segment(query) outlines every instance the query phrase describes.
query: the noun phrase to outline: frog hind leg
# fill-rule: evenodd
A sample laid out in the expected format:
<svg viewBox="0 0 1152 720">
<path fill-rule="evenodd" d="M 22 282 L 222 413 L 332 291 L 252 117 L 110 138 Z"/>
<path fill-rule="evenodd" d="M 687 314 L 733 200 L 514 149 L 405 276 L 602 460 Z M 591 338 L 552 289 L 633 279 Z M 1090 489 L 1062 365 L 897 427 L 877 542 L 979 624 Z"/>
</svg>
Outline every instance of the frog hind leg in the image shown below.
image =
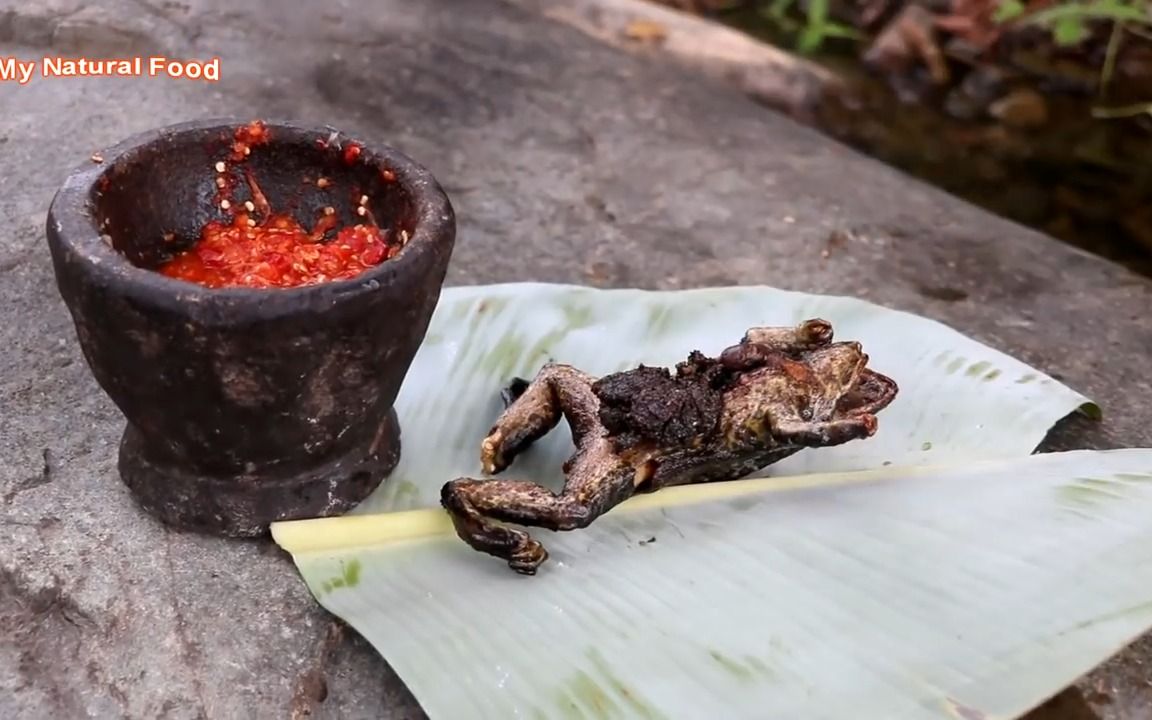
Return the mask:
<svg viewBox="0 0 1152 720">
<path fill-rule="evenodd" d="M 532 575 L 549 556 L 543 545 L 522 529 L 507 527 L 504 522 L 562 532 L 587 527 L 591 522 L 634 493 L 638 471 L 612 453 L 610 442 L 603 438 L 593 438 L 582 446 L 567 464 L 568 479 L 562 492 L 558 494 L 536 483 L 510 480 L 483 480 L 459 478 L 444 484 L 440 501 L 451 517 L 458 536 L 474 549 L 506 560 L 512 569 L 522 574 Z"/>
</svg>

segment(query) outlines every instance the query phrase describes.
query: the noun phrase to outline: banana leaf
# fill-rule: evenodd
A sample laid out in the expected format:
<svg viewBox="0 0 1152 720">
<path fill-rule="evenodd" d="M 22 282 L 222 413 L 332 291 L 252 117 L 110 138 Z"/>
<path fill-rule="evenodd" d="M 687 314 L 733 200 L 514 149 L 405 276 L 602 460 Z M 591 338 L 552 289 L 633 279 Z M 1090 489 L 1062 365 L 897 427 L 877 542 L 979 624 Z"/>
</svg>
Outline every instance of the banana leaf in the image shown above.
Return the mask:
<svg viewBox="0 0 1152 720">
<path fill-rule="evenodd" d="M 895 379 L 901 390 L 894 403 L 880 414 L 880 431 L 866 441 L 802 452 L 757 474 L 789 475 L 1020 456 L 1032 452 L 1057 420 L 1076 410 L 1099 413 L 1089 399 L 1023 363 L 935 321 L 852 298 L 806 294 L 763 287 L 732 287 L 679 291 L 605 290 L 553 284 L 515 284 L 446 288 L 397 401 L 403 444 L 401 462 L 390 480 L 355 512 L 384 512 L 436 505 L 443 482 L 479 471 L 479 444 L 502 408 L 499 392 L 514 376 L 529 378 L 548 360 L 567 362 L 597 376 L 641 364 L 672 366 L 695 348 L 711 355 L 738 341 L 750 326 L 791 325 L 816 316 L 832 322 L 837 339 L 860 341 L 871 359 L 868 366 Z M 572 450 L 570 438 L 562 429 L 544 438 L 507 473 L 557 488 L 562 483 L 561 462 Z"/>
<path fill-rule="evenodd" d="M 354 627 L 387 659 L 431 718 L 824 718 L 1017 717 L 1152 626 L 1152 450 L 1031 454 L 1053 424 L 1072 411 L 1100 413 L 1087 398 L 1027 365 L 933 321 L 850 298 L 816 296 L 758 287 L 656 292 L 521 284 L 447 289 L 397 402 L 405 447 L 394 476 L 350 516 L 274 524 L 273 537 L 289 554 L 318 602 Z M 838 338 L 861 340 L 875 369 L 896 379 L 902 389 L 872 438 L 836 448 L 806 450 L 749 480 L 664 490 L 628 501 L 584 530 L 560 534 L 533 530 L 552 555 L 536 577 L 522 577 L 458 541 L 437 502 L 440 485 L 458 475 L 479 476 L 478 445 L 501 408 L 499 390 L 514 375 L 529 377 L 547 360 L 563 360 L 599 375 L 640 363 L 671 365 L 695 348 L 711 354 L 738 340 L 748 326 L 792 324 L 814 316 L 832 321 Z M 505 474 L 558 485 L 571 440 L 560 427 L 515 463 Z"/>
</svg>

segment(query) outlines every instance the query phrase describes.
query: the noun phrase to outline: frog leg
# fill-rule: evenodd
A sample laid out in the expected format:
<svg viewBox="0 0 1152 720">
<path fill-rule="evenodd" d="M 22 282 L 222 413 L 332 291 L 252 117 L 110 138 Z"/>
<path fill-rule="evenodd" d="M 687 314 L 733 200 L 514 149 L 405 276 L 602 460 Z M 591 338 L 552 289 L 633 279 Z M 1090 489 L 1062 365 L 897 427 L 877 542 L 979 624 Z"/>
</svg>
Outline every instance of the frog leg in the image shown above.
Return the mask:
<svg viewBox="0 0 1152 720">
<path fill-rule="evenodd" d="M 509 527 L 502 523 L 544 528 L 555 531 L 567 531 L 586 527 L 597 518 L 633 494 L 635 486 L 647 478 L 646 473 L 617 457 L 607 439 L 591 436 L 566 465 L 568 477 L 563 490 L 558 494 L 536 483 L 510 480 L 481 480 L 460 477 L 445 484 L 441 492 L 441 502 L 452 519 L 457 535 L 474 549 L 506 560 L 512 569 L 522 574 L 533 575 L 549 555 L 543 546 L 523 530 Z"/>
<path fill-rule="evenodd" d="M 810 447 L 827 447 L 843 444 L 853 440 L 867 438 L 874 434 L 877 428 L 877 419 L 875 415 L 866 413 L 858 415 L 821 422 L 787 421 L 773 424 L 771 433 L 773 437 L 783 444 Z"/>
<path fill-rule="evenodd" d="M 738 344 L 724 349 L 718 359 L 722 366 L 733 371 L 745 371 L 776 364 L 785 356 L 792 356 L 826 347 L 831 343 L 833 333 L 831 325 L 824 320 L 812 319 L 793 327 L 751 327 Z"/>
<path fill-rule="evenodd" d="M 549 363 L 542 368 L 531 382 L 515 381 L 503 394 L 506 401 L 511 401 L 499 417 L 481 444 L 481 460 L 483 472 L 490 475 L 499 473 L 509 466 L 516 456 L 555 427 L 563 415 L 568 421 L 575 445 L 579 446 L 582 437 L 590 433 L 598 435 L 601 428 L 598 415 L 600 403 L 592 391 L 593 377 L 569 365 Z"/>
<path fill-rule="evenodd" d="M 831 343 L 833 336 L 833 329 L 830 323 L 821 319 L 810 319 L 791 327 L 755 327 L 748 330 L 742 339 L 741 344 L 751 343 L 765 346 L 769 349 L 786 352 L 796 352 L 824 347 Z"/>
</svg>

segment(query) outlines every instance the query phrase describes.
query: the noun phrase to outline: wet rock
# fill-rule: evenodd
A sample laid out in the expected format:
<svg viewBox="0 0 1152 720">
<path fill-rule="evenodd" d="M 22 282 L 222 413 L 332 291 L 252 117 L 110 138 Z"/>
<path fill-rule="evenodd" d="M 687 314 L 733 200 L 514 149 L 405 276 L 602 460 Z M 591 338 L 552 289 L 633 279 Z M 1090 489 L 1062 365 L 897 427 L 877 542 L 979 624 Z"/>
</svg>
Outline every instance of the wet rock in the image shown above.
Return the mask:
<svg viewBox="0 0 1152 720">
<path fill-rule="evenodd" d="M 943 106 L 944 111 L 951 117 L 960 120 L 971 121 L 979 118 L 984 113 L 984 107 L 966 94 L 959 88 L 955 88 L 947 94 Z"/>
<path fill-rule="evenodd" d="M 877 36 L 862 58 L 863 64 L 875 71 L 891 75 L 907 73 L 915 64 L 919 63 L 926 67 L 935 85 L 943 85 L 949 80 L 950 74 L 946 61 L 937 43 L 934 25 L 935 15 L 927 9 L 919 5 L 912 4 L 904 7 L 900 12 Z"/>
<path fill-rule="evenodd" d="M 993 66 L 983 65 L 974 68 L 966 74 L 961 82 L 949 92 L 945 100 L 944 109 L 952 117 L 962 120 L 974 120 L 983 116 L 987 111 L 989 106 L 1004 94 L 1006 78 L 1003 71 Z"/>
<path fill-rule="evenodd" d="M 1030 88 L 1019 88 L 1012 91 L 1002 98 L 992 103 L 988 109 L 989 114 L 1007 126 L 1016 128 L 1029 129 L 1041 127 L 1047 124 L 1049 120 L 1049 114 L 1048 103 L 1044 96 Z"/>
<path fill-rule="evenodd" d="M 953 36 L 944 43 L 944 51 L 947 56 L 952 59 L 971 66 L 975 66 L 979 65 L 982 57 L 986 52 L 986 48 L 981 47 L 961 37 Z"/>
</svg>

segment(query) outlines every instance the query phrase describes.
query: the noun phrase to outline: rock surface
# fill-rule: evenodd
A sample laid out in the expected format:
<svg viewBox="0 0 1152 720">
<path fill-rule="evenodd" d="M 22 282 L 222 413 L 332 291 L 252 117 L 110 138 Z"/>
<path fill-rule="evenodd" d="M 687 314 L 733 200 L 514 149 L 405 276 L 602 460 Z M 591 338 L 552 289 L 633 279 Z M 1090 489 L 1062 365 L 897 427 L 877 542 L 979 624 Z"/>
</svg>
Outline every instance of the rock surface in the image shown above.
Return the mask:
<svg viewBox="0 0 1152 720">
<path fill-rule="evenodd" d="M 310 598 L 290 563 L 271 543 L 227 541 L 168 532 L 138 511 L 117 479 L 114 460 L 123 420 L 90 378 L 54 284 L 42 230 L 47 204 L 66 174 L 100 148 L 140 130 L 200 116 L 275 117 L 335 126 L 394 144 L 431 168 L 453 197 L 461 225 L 449 283 L 537 280 L 654 288 L 761 283 L 806 291 L 851 294 L 942 320 L 1061 378 L 1104 405 L 1105 422 L 1070 421 L 1052 435 L 1051 448 L 1152 445 L 1148 359 L 1152 354 L 1152 284 L 1116 267 L 965 205 L 767 112 L 731 89 L 610 49 L 569 28 L 499 0 L 332 2 L 253 0 L 243 8 L 226 0 L 112 0 L 102 3 L 0 0 L 0 56 L 118 56 L 157 52 L 179 57 L 222 57 L 222 80 L 216 84 L 160 79 L 34 79 L 30 84 L 0 83 L 0 219 L 0 469 L 0 717 L 265 718 L 421 718 L 412 697 L 366 644 L 338 628 Z M 1152 643 L 1146 639 L 1080 684 L 1101 718 L 1145 717 L 1152 703 L 1144 661 L 1152 661 Z"/>
</svg>

